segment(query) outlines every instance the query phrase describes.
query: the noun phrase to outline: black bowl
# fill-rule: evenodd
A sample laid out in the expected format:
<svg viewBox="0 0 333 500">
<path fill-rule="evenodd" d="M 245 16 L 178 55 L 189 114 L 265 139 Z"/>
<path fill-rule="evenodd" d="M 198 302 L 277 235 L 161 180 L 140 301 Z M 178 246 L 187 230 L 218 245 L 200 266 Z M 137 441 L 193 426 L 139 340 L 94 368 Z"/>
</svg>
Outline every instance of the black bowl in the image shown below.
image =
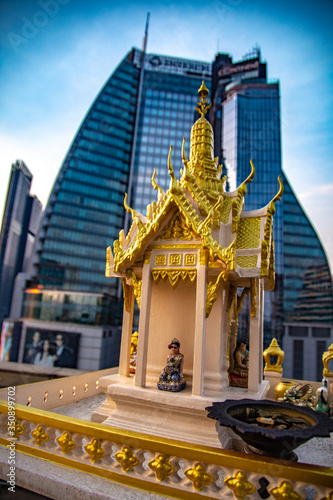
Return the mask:
<svg viewBox="0 0 333 500">
<path fill-rule="evenodd" d="M 207 407 L 208 417 L 219 421 L 220 425 L 231 428 L 236 434 L 240 436 L 253 452 L 277 458 L 286 459 L 297 461 L 297 457 L 292 451 L 305 442 L 314 437 L 329 437 L 333 429 L 333 420 L 323 413 L 315 411 L 308 407 L 302 407 L 293 405 L 289 403 L 275 402 L 266 400 L 262 400 L 240 399 L 242 400 L 227 400 L 223 402 L 213 402 L 213 406 Z M 265 427 L 260 426 L 240 420 L 241 416 L 247 408 L 258 410 L 267 410 L 298 419 L 302 419 L 307 427 L 299 429 L 281 429 Z"/>
</svg>

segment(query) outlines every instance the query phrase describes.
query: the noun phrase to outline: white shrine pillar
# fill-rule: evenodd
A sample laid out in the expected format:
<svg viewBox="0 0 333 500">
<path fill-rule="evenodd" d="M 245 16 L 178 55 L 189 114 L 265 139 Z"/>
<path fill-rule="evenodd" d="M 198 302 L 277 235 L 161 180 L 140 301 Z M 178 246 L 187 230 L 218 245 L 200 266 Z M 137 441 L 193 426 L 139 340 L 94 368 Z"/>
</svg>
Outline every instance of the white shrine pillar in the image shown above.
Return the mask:
<svg viewBox="0 0 333 500">
<path fill-rule="evenodd" d="M 151 267 L 151 252 L 147 252 L 147 258 L 145 254 L 145 259 L 143 267 L 142 276 L 141 298 L 140 305 L 140 314 L 138 336 L 138 341 L 136 363 L 135 386 L 141 387 L 145 387 L 146 381 L 147 356 L 149 327 L 151 303 L 151 288 L 152 284 Z"/>
<path fill-rule="evenodd" d="M 124 297 L 123 319 L 122 326 L 122 330 L 121 345 L 119 363 L 119 375 L 129 376 L 130 360 L 130 351 L 132 331 L 133 324 L 134 302 L 134 287 L 130 285 L 125 284 L 127 294 L 129 298 Z"/>
<path fill-rule="evenodd" d="M 263 321 L 261 318 L 263 311 L 263 292 L 261 280 L 257 278 L 251 278 L 256 281 L 251 288 L 251 302 L 255 301 L 256 309 L 256 316 L 252 316 L 253 312 L 253 308 L 251 305 L 250 329 L 249 344 L 250 348 L 249 365 L 248 390 L 252 392 L 259 392 L 259 385 L 262 380 L 262 368 L 263 358 L 262 349 Z"/>
<path fill-rule="evenodd" d="M 192 388 L 192 395 L 197 396 L 203 396 L 204 392 L 204 375 L 205 353 L 206 321 L 205 309 L 206 303 L 206 253 L 201 251 L 199 261 L 199 265 L 197 268 L 196 293 L 196 308 L 195 321 L 194 344 L 193 365 Z"/>
</svg>

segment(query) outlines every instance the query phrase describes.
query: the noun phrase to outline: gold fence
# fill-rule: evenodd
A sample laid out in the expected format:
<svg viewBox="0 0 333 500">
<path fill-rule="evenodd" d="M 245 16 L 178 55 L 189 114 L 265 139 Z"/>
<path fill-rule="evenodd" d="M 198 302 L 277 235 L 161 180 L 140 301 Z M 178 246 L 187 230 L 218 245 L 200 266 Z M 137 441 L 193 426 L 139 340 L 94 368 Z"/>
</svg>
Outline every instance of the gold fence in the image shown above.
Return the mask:
<svg viewBox="0 0 333 500">
<path fill-rule="evenodd" d="M 302 464 L 202 446 L 116 429 L 105 425 L 88 422 L 17 404 L 13 407 L 5 401 L 0 401 L 0 444 L 10 449 L 14 448 L 16 453 L 22 453 L 91 473 L 125 485 L 177 498 L 230 499 L 235 498 L 241 500 L 248 498 L 259 499 L 304 499 L 311 498 L 332 500 L 333 496 L 333 468 Z"/>
</svg>

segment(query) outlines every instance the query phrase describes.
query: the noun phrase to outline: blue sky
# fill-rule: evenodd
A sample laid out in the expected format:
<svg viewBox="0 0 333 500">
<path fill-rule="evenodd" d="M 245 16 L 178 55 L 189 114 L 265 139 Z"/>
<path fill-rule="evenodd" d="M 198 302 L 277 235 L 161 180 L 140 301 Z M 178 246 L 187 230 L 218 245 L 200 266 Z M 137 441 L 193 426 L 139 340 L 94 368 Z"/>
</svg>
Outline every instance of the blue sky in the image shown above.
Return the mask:
<svg viewBox="0 0 333 500">
<path fill-rule="evenodd" d="M 1 54 L 0 81 L 0 164 L 2 179 L 0 186 L 0 208 L 4 204 L 10 166 L 16 159 L 23 159 L 34 176 L 32 191 L 45 204 L 60 166 L 73 137 L 93 100 L 113 70 L 132 46 L 141 47 L 147 11 L 151 12 L 148 45 L 148 52 L 212 61 L 217 51 L 229 53 L 236 62 L 257 44 L 261 47 L 263 61 L 268 62 L 268 79 L 280 81 L 282 124 L 283 167 L 298 197 L 318 232 L 333 265 L 333 143 L 332 139 L 333 123 L 333 4 L 329 1 L 306 2 L 297 0 L 270 2 L 259 0 L 223 0 L 180 2 L 143 1 L 139 2 L 104 0 L 85 1 L 75 0 L 0 0 Z"/>
</svg>

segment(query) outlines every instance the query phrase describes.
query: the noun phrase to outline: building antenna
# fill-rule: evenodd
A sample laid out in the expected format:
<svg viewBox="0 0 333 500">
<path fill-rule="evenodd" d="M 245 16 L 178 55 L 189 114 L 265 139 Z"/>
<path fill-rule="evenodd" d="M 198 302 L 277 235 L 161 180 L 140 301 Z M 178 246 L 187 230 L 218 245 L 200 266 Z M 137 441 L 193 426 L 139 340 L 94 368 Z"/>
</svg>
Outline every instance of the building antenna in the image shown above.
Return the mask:
<svg viewBox="0 0 333 500">
<path fill-rule="evenodd" d="M 149 21 L 150 17 L 150 12 L 148 12 L 147 15 L 146 21 L 145 32 L 143 40 L 142 51 L 144 53 L 146 52 L 146 48 L 148 36 Z"/>
<path fill-rule="evenodd" d="M 131 160 L 130 164 L 129 177 L 127 189 L 127 204 L 130 206 L 132 199 L 133 181 L 133 177 L 135 162 L 135 156 L 137 144 L 137 137 L 139 118 L 141 104 L 143 81 L 144 70 L 146 50 L 148 37 L 148 33 L 150 13 L 148 11 L 146 20 L 145 31 L 140 61 L 140 72 L 139 81 L 137 102 L 135 122 L 132 145 Z M 126 210 L 124 225 L 124 232 L 126 236 L 129 228 L 129 214 Z"/>
</svg>

